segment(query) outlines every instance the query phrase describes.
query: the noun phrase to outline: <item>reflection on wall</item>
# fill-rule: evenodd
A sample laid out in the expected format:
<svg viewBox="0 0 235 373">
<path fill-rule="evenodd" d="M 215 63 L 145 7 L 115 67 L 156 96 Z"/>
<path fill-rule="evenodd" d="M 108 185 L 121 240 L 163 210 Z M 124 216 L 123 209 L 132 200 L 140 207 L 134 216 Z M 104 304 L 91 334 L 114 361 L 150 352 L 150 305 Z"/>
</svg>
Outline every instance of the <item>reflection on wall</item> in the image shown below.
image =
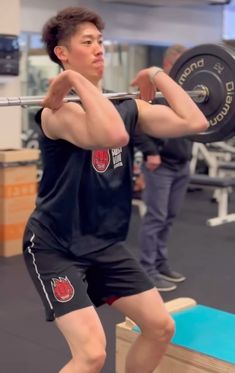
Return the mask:
<svg viewBox="0 0 235 373">
<path fill-rule="evenodd" d="M 47 55 L 45 55 L 45 50 L 29 51 L 27 67 L 27 96 L 43 96 L 46 94 L 49 84 L 50 80 L 55 77 L 59 73 L 60 69 L 58 65 L 52 62 Z M 22 139 L 23 147 L 32 148 L 39 148 L 38 138 L 39 134 L 37 125 L 35 124 L 35 120 L 34 118 L 38 108 L 32 107 L 27 108 L 27 126 L 28 127 L 24 126 L 24 130 L 22 134 Z M 38 165 L 38 179 L 40 181 L 42 164 L 40 158 Z"/>
<path fill-rule="evenodd" d="M 59 66 L 54 63 L 50 60 L 48 56 L 43 54 L 44 55 L 29 55 L 28 60 L 28 88 L 27 86 L 28 95 L 44 95 L 47 91 L 50 79 L 56 76 L 59 72 Z"/>
<path fill-rule="evenodd" d="M 147 60 L 147 50 L 146 46 L 122 44 L 117 43 L 113 42 L 105 42 L 106 49 L 105 60 L 105 72 L 103 82 L 103 87 L 112 91 L 121 92 L 130 90 L 130 83 L 133 78 L 138 71 L 146 66 Z"/>
<path fill-rule="evenodd" d="M 59 69 L 47 56 L 42 44 L 41 39 L 41 35 L 33 33 L 22 33 L 20 36 L 20 46 L 21 52 L 20 67 L 21 89 L 21 96 L 30 96 L 45 95 L 48 87 L 48 80 L 58 74 Z M 30 108 L 24 109 L 20 112 L 22 112 L 22 130 L 24 134 L 23 138 L 25 138 L 25 134 L 28 131 L 35 130 L 35 124 L 32 118 L 34 113 L 37 109 L 32 107 Z M 23 141 L 23 145 L 25 145 L 25 141 Z"/>
<path fill-rule="evenodd" d="M 20 68 L 21 86 L 21 96 L 42 96 L 46 93 L 50 79 L 57 75 L 59 71 L 59 67 L 49 59 L 43 47 L 40 34 L 23 33 L 20 38 L 21 54 Z M 22 134 L 21 138 L 23 147 L 30 148 L 39 148 L 38 137 L 39 133 L 38 128 L 35 122 L 34 117 L 38 109 L 37 107 L 29 107 L 22 110 Z M 42 166 L 41 163 L 41 159 L 39 159 L 38 166 L 38 179 L 40 179 Z"/>
</svg>

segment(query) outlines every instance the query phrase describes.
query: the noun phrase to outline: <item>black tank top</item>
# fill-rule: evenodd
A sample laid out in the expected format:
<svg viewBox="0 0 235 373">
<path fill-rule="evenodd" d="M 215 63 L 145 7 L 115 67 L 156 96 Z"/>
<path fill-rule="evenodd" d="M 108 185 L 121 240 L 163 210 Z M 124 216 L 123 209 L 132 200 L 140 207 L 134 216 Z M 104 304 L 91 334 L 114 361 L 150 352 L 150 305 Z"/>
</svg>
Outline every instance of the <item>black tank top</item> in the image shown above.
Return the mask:
<svg viewBox="0 0 235 373">
<path fill-rule="evenodd" d="M 130 141 L 128 145 L 122 148 L 89 151 L 75 146 L 64 140 L 52 140 L 45 136 L 41 129 L 40 134 L 40 144 L 43 166 L 43 175 L 40 184 L 36 203 L 36 207 L 29 220 L 29 227 L 31 223 L 38 236 L 43 235 L 42 239 L 49 239 L 57 242 L 57 249 L 67 250 L 76 255 L 81 255 L 104 248 L 112 244 L 125 240 L 128 232 L 131 209 L 132 188 L 133 136 L 138 117 L 138 112 L 135 100 L 112 101 L 122 118 L 130 137 Z M 37 123 L 41 126 L 41 109 L 36 116 Z"/>
</svg>

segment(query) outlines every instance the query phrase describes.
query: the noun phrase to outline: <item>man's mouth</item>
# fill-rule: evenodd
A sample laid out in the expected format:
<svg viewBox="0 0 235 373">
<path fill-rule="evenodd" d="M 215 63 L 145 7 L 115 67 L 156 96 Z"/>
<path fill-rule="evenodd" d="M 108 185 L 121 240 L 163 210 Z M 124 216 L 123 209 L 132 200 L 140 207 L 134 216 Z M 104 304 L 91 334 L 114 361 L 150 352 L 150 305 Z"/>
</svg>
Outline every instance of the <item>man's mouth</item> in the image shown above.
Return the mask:
<svg viewBox="0 0 235 373">
<path fill-rule="evenodd" d="M 100 58 L 95 60 L 92 62 L 95 64 L 104 64 L 104 59 L 102 58 Z"/>
</svg>

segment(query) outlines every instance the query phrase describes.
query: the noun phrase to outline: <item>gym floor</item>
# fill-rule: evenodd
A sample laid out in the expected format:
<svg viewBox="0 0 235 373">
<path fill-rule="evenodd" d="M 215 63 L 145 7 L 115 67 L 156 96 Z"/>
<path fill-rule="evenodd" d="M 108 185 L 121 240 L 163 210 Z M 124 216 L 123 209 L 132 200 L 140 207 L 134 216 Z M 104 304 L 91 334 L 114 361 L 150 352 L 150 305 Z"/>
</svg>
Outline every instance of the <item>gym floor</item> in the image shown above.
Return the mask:
<svg viewBox="0 0 235 373">
<path fill-rule="evenodd" d="M 216 216 L 217 204 L 210 202 L 211 192 L 201 190 L 187 193 L 183 208 L 173 228 L 169 245 L 170 256 L 174 269 L 179 270 L 187 276 L 187 280 L 179 286 L 174 292 L 162 293 L 163 299 L 167 301 L 181 296 L 192 297 L 199 303 L 230 312 L 235 313 L 234 278 L 235 248 L 235 223 L 228 224 L 215 227 L 207 227 L 205 223 L 207 218 Z M 10 258 L 0 258 L 0 271 L 1 275 L 0 288 L 1 299 L 0 316 L 0 372 L 5 373 L 57 373 L 70 356 L 63 339 L 53 323 L 45 323 L 43 309 L 37 294 L 25 269 L 21 255 Z M 115 324 L 124 320 L 123 316 L 106 305 L 97 310 L 104 325 L 107 338 L 107 349 L 108 357 L 102 373 L 115 373 Z M 137 208 L 134 208 L 128 241 L 130 246 L 137 255 L 138 251 L 136 227 L 141 223 Z M 235 210 L 235 198 L 231 197 L 229 207 L 231 212 Z"/>
</svg>

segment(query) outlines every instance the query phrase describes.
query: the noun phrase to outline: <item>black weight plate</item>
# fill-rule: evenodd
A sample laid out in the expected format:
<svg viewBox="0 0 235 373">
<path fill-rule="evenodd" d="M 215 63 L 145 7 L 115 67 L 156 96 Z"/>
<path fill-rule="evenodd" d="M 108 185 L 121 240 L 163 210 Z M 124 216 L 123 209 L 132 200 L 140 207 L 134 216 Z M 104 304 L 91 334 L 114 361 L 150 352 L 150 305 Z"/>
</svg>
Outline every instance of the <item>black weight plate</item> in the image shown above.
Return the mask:
<svg viewBox="0 0 235 373">
<path fill-rule="evenodd" d="M 208 131 L 190 136 L 192 140 L 205 143 L 219 141 L 234 135 L 235 127 L 235 50 L 230 47 L 224 45 L 204 44 L 195 47 L 187 51 L 179 58 L 171 69 L 170 76 L 177 82 L 187 91 L 194 90 L 196 86 L 203 85 L 207 87 L 209 91 L 209 95 L 208 100 L 197 105 L 207 117 L 209 124 Z"/>
</svg>

